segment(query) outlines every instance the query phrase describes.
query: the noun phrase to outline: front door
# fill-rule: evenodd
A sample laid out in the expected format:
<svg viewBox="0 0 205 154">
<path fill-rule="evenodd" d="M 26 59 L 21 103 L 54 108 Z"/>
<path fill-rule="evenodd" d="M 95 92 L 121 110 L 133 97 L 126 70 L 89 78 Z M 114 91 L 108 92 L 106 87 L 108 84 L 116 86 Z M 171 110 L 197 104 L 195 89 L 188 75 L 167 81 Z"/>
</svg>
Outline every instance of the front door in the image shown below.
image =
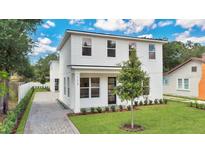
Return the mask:
<svg viewBox="0 0 205 154">
<path fill-rule="evenodd" d="M 55 91 L 59 91 L 59 79 L 55 79 Z"/>
<path fill-rule="evenodd" d="M 116 96 L 117 95 L 113 94 L 113 90 L 116 85 L 116 77 L 108 77 L 108 104 L 116 104 Z"/>
</svg>

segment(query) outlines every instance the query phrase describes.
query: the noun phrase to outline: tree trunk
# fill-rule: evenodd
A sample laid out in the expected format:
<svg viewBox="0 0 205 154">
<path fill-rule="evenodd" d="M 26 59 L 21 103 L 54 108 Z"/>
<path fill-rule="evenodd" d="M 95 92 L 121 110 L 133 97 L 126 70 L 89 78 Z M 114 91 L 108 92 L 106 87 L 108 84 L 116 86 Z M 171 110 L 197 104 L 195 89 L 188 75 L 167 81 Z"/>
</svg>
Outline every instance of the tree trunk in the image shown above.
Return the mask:
<svg viewBox="0 0 205 154">
<path fill-rule="evenodd" d="M 5 83 L 7 90 L 5 97 L 4 95 L 3 104 L 3 113 L 6 114 L 7 114 L 8 108 L 9 94 L 9 79 L 7 79 L 6 78 Z"/>
<path fill-rule="evenodd" d="M 133 107 L 133 98 L 131 101 L 131 127 L 133 130 L 134 126 L 134 120 Z"/>
</svg>

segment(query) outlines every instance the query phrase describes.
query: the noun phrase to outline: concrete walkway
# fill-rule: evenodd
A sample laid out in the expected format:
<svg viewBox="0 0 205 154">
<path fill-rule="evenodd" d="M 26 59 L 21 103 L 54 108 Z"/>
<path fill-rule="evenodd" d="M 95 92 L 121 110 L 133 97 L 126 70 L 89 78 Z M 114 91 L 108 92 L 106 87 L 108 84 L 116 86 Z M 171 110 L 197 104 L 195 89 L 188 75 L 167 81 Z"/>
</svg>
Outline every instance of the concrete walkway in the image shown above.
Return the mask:
<svg viewBox="0 0 205 154">
<path fill-rule="evenodd" d="M 57 103 L 56 98 L 58 97 L 58 93 L 46 92 L 39 92 L 35 94 L 34 100 L 32 106 L 25 128 L 24 133 L 27 134 L 78 134 L 79 132 L 68 118 L 66 114 L 70 112 L 70 111 L 65 109 Z"/>
</svg>

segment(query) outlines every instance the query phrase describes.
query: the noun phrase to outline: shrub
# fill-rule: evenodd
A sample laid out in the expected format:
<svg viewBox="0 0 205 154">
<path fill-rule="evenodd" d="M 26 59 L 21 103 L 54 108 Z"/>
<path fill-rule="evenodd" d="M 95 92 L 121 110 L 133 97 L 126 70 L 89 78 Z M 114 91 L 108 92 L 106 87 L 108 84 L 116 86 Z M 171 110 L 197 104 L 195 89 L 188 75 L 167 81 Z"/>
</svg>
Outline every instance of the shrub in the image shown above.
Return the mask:
<svg viewBox="0 0 205 154">
<path fill-rule="evenodd" d="M 193 107 L 194 103 L 192 102 L 190 102 L 190 107 Z"/>
<path fill-rule="evenodd" d="M 115 112 L 116 111 L 116 107 L 114 105 L 112 106 L 111 107 L 112 112 Z"/>
<path fill-rule="evenodd" d="M 86 112 L 87 112 L 85 108 L 81 108 L 81 112 L 82 114 L 86 114 Z"/>
<path fill-rule="evenodd" d="M 1 127 L 0 130 L 1 133 L 5 133 L 7 134 L 12 133 L 12 132 L 15 127 L 18 120 L 22 117 L 23 113 L 25 110 L 31 98 L 34 91 L 33 87 L 32 89 L 30 89 L 26 95 L 19 103 L 13 111 L 8 112 L 8 114 L 6 118 L 5 118 Z"/>
<path fill-rule="evenodd" d="M 196 104 L 196 108 L 199 108 L 199 104 L 197 102 Z"/>
<path fill-rule="evenodd" d="M 98 113 L 102 113 L 102 109 L 103 108 L 99 107 L 96 109 Z"/>
<path fill-rule="evenodd" d="M 139 105 L 143 105 L 143 103 L 144 102 L 140 101 Z"/>
<path fill-rule="evenodd" d="M 123 106 L 121 105 L 119 105 L 119 110 L 122 111 L 123 110 Z"/>
<path fill-rule="evenodd" d="M 131 110 L 131 106 L 129 104 L 127 107 L 128 112 L 129 111 Z"/>
<path fill-rule="evenodd" d="M 151 100 L 149 100 L 149 104 L 152 105 L 153 101 Z"/>
<path fill-rule="evenodd" d="M 134 104 L 136 106 L 138 106 L 138 101 L 135 101 Z"/>
<path fill-rule="evenodd" d="M 144 105 L 147 105 L 148 104 L 148 100 L 147 99 L 144 101 Z"/>
<path fill-rule="evenodd" d="M 156 98 L 154 101 L 154 104 L 158 104 L 158 100 Z"/>
<path fill-rule="evenodd" d="M 165 105 L 166 103 L 167 105 L 168 101 L 167 99 L 163 99 Z"/>
<path fill-rule="evenodd" d="M 93 107 L 91 107 L 90 111 L 92 112 L 90 113 L 95 113 L 95 108 Z"/>
<path fill-rule="evenodd" d="M 163 104 L 163 99 L 160 99 L 159 102 L 161 104 Z"/>
<path fill-rule="evenodd" d="M 105 108 L 106 113 L 107 112 L 109 112 L 109 107 L 107 105 Z"/>
</svg>

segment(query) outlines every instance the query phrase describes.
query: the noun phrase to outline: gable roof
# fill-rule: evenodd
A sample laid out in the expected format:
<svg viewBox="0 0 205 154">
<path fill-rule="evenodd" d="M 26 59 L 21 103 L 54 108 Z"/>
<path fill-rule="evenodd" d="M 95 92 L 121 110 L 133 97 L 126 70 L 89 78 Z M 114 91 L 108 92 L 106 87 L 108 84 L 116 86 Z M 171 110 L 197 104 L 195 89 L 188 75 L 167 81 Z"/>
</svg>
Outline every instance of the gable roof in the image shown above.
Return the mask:
<svg viewBox="0 0 205 154">
<path fill-rule="evenodd" d="M 205 61 L 202 60 L 202 58 L 193 57 L 180 64 L 175 67 L 169 71 L 164 73 L 163 75 L 165 76 L 169 74 L 182 67 L 186 64 L 190 62 L 191 61 L 197 61 L 203 63 L 205 63 Z"/>
<path fill-rule="evenodd" d="M 163 39 L 146 38 L 137 37 L 131 36 L 118 35 L 106 33 L 89 32 L 87 31 L 73 30 L 67 29 L 58 47 L 57 46 L 57 50 L 60 50 L 63 46 L 66 41 L 70 36 L 72 34 L 77 34 L 84 35 L 93 36 L 104 37 L 115 38 L 124 39 L 136 41 L 141 41 L 150 42 L 157 43 L 161 43 L 163 44 L 168 42 L 167 40 Z"/>
</svg>

